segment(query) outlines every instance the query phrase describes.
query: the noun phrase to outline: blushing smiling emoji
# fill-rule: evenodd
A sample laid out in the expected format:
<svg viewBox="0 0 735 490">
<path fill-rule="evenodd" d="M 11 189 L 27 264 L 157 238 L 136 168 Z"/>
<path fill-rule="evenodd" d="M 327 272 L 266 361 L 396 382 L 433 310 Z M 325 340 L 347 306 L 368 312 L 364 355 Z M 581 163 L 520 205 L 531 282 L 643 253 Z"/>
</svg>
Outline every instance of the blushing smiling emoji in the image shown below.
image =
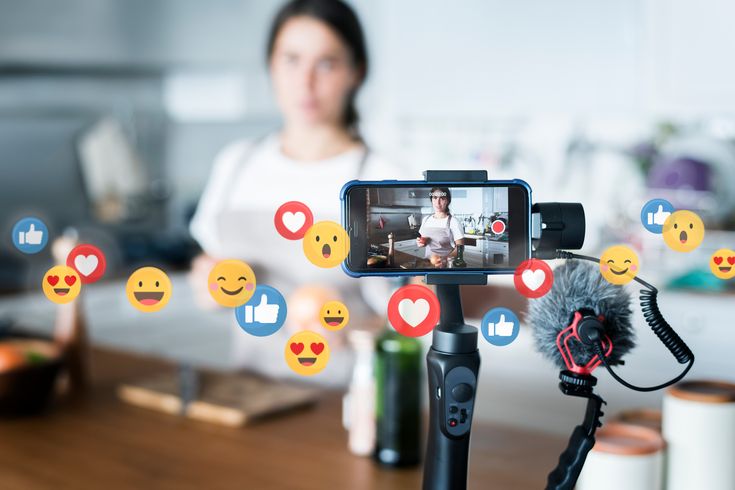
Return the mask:
<svg viewBox="0 0 735 490">
<path fill-rule="evenodd" d="M 130 275 L 126 287 L 126 291 L 127 297 L 132 306 L 143 312 L 155 312 L 164 308 L 169 301 L 172 295 L 172 287 L 171 282 L 166 273 L 159 269 L 154 267 L 144 267 L 137 270 Z"/>
<path fill-rule="evenodd" d="M 673 250 L 679 252 L 690 252 L 698 247 L 703 240 L 705 231 L 704 225 L 700 217 L 691 211 L 685 210 L 679 210 L 671 214 L 665 221 L 662 229 L 662 233 L 665 243 Z"/>
<path fill-rule="evenodd" d="M 602 277 L 611 284 L 618 285 L 623 285 L 628 283 L 634 279 L 639 269 L 639 261 L 635 252 L 627 246 L 621 245 L 617 245 L 608 248 L 602 253 L 599 266 Z"/>
<path fill-rule="evenodd" d="M 315 265 L 325 268 L 329 268 L 337 266 L 347 257 L 350 249 L 350 243 L 348 234 L 343 227 L 332 221 L 321 221 L 313 225 L 309 228 L 304 236 L 302 245 L 305 256 Z"/>
<path fill-rule="evenodd" d="M 710 269 L 715 277 L 725 280 L 732 279 L 735 275 L 735 251 L 728 249 L 720 249 L 713 253 L 710 259 Z"/>
<path fill-rule="evenodd" d="M 251 267 L 247 264 L 238 260 L 225 260 L 217 263 L 212 269 L 208 278 L 208 289 L 213 299 L 222 306 L 234 308 L 243 305 L 249 301 L 255 292 L 256 284 L 256 277 Z"/>
<path fill-rule="evenodd" d="M 322 371 L 326 366 L 329 360 L 330 352 L 327 342 L 323 337 L 316 333 L 311 331 L 305 330 L 296 333 L 287 341 L 285 351 L 285 358 L 286 362 L 291 369 L 298 374 L 304 376 L 308 376 L 316 374 Z"/>
</svg>

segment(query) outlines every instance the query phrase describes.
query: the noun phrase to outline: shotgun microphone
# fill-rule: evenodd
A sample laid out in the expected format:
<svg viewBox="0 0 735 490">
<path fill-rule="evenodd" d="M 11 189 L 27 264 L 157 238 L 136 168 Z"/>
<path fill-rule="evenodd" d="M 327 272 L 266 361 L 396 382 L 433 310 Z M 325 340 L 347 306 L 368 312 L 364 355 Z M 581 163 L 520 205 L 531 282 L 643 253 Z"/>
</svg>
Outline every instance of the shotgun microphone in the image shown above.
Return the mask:
<svg viewBox="0 0 735 490">
<path fill-rule="evenodd" d="M 624 355 L 634 347 L 634 334 L 631 322 L 630 296 L 625 289 L 606 282 L 590 263 L 569 261 L 554 270 L 554 287 L 544 296 L 530 302 L 528 320 L 532 328 L 537 350 L 561 369 L 559 388 L 565 395 L 587 398 L 587 406 L 585 418 L 582 424 L 575 427 L 565 450 L 560 456 L 557 467 L 548 475 L 546 490 L 571 490 L 576 483 L 588 453 L 594 445 L 596 429 L 601 426 L 602 406 L 606 402 L 593 391 L 597 381 L 591 373 L 603 362 L 612 365 L 622 364 Z M 592 344 L 599 344 L 603 350 L 596 349 Z"/>
<path fill-rule="evenodd" d="M 622 364 L 622 359 L 635 345 L 635 335 L 631 322 L 632 311 L 630 306 L 631 298 L 626 289 L 607 282 L 595 267 L 588 263 L 572 260 L 555 269 L 553 287 L 544 297 L 530 301 L 528 319 L 533 331 L 536 348 L 545 357 L 561 368 L 580 374 L 590 374 L 593 368 L 601 362 L 591 342 L 586 342 L 592 334 L 604 339 L 605 349 L 609 351 L 604 359 L 611 365 Z"/>
<path fill-rule="evenodd" d="M 572 259 L 554 270 L 554 286 L 544 297 L 530 301 L 528 321 L 532 328 L 537 351 L 561 368 L 559 388 L 566 395 L 588 398 L 584 423 L 575 427 L 566 449 L 560 456 L 558 465 L 548 476 L 546 490 L 571 490 L 575 485 L 588 454 L 594 444 L 596 430 L 601 424 L 603 399 L 593 391 L 597 380 L 591 373 L 602 364 L 614 379 L 629 388 L 639 391 L 654 391 L 670 385 L 682 379 L 693 365 L 694 355 L 663 317 L 658 309 L 656 288 L 639 278 L 634 279 L 646 287 L 640 294 L 641 307 L 646 321 L 654 332 L 681 364 L 687 363 L 687 367 L 675 378 L 657 386 L 641 387 L 630 384 L 616 374 L 612 366 L 624 363 L 623 358 L 635 345 L 635 336 L 631 321 L 630 295 L 625 288 L 607 283 L 592 262 L 599 263 L 599 259 L 557 250 L 557 258 Z"/>
</svg>

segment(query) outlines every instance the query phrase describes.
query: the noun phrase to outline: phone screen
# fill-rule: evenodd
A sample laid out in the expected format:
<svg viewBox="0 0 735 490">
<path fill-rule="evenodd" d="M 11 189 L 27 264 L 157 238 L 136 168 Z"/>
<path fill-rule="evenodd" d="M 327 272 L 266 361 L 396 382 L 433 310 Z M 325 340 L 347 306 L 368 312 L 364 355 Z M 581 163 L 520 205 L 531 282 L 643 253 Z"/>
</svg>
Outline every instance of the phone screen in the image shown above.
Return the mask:
<svg viewBox="0 0 735 490">
<path fill-rule="evenodd" d="M 445 272 L 449 273 L 468 272 L 503 273 L 512 272 L 524 260 L 530 257 L 530 189 L 522 181 L 490 181 L 481 183 L 359 182 L 348 184 L 343 191 L 344 208 L 343 217 L 350 236 L 350 253 L 345 264 L 348 271 L 360 275 L 402 273 Z"/>
</svg>

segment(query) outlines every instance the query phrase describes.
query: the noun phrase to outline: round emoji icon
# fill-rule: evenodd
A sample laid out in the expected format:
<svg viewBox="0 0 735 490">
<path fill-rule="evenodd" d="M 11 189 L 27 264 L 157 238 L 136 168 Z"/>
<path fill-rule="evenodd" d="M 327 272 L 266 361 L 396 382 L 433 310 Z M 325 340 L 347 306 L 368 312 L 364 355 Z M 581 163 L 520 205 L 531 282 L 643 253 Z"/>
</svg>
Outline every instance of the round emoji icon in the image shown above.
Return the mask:
<svg viewBox="0 0 735 490">
<path fill-rule="evenodd" d="M 709 264 L 712 272 L 715 277 L 725 280 L 732 279 L 735 275 L 735 251 L 728 249 L 720 249 L 712 254 Z"/>
<path fill-rule="evenodd" d="M 304 376 L 308 376 L 316 374 L 322 371 L 326 366 L 329 360 L 330 352 L 327 342 L 323 337 L 316 333 L 311 331 L 305 330 L 296 333 L 286 342 L 285 355 L 286 362 L 291 369 L 298 374 Z"/>
<path fill-rule="evenodd" d="M 343 303 L 339 301 L 329 301 L 322 307 L 319 314 L 319 318 L 323 326 L 327 329 L 333 331 L 337 331 L 345 327 L 349 321 L 349 311 Z"/>
<path fill-rule="evenodd" d="M 286 239 L 293 240 L 298 240 L 302 239 L 307 230 L 313 225 L 313 214 L 306 204 L 296 201 L 290 201 L 285 203 L 278 208 L 274 217 L 274 222 L 277 232 Z"/>
<path fill-rule="evenodd" d="M 58 265 L 53 267 L 47 271 L 43 278 L 42 288 L 44 293 L 49 300 L 57 304 L 65 304 L 74 300 L 79 294 L 81 290 L 81 280 L 78 273 L 71 267 Z"/>
<path fill-rule="evenodd" d="M 94 283 L 102 277 L 106 268 L 106 260 L 104 255 L 100 249 L 92 245 L 86 244 L 76 246 L 68 255 L 66 265 L 75 269 L 79 274 L 83 284 L 87 284 Z"/>
<path fill-rule="evenodd" d="M 662 229 L 662 233 L 665 243 L 673 250 L 679 252 L 690 252 L 698 247 L 703 240 L 705 231 L 703 222 L 697 214 L 688 210 L 680 210 L 672 213 L 665 221 Z"/>
<path fill-rule="evenodd" d="M 316 223 L 309 228 L 304 236 L 302 244 L 304 253 L 309 260 L 315 265 L 325 268 L 329 268 L 337 266 L 347 257 L 350 249 L 350 243 L 348 234 L 342 226 L 332 221 L 322 221 Z"/>
<path fill-rule="evenodd" d="M 628 283 L 634 279 L 638 272 L 639 268 L 639 260 L 637 254 L 629 247 L 622 245 L 616 245 L 608 248 L 601 254 L 599 268 L 603 278 L 610 283 L 616 285 L 623 285 Z"/>
<path fill-rule="evenodd" d="M 137 270 L 130 275 L 126 287 L 126 291 L 127 297 L 132 306 L 143 312 L 155 312 L 164 308 L 169 301 L 172 295 L 172 285 L 170 280 L 166 273 L 159 269 L 154 267 L 144 267 Z"/>
<path fill-rule="evenodd" d="M 249 301 L 255 292 L 256 286 L 256 277 L 251 267 L 247 264 L 239 260 L 225 260 L 217 263 L 212 269 L 208 278 L 208 289 L 213 299 L 222 306 L 234 308 L 243 305 Z"/>
<path fill-rule="evenodd" d="M 545 261 L 537 259 L 526 259 L 516 269 L 514 275 L 514 285 L 519 293 L 529 298 L 538 298 L 543 296 L 549 292 L 553 285 L 554 274 L 550 267 Z"/>
</svg>

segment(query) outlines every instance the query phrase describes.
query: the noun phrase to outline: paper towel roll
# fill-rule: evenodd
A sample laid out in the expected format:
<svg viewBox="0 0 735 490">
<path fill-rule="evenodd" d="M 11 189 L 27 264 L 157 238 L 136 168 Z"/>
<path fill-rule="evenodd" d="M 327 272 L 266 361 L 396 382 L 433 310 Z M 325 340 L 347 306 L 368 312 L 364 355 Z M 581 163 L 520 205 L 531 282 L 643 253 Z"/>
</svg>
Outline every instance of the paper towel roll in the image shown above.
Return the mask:
<svg viewBox="0 0 735 490">
<path fill-rule="evenodd" d="M 735 490 L 735 384 L 725 382 L 703 381 L 691 381 L 678 384 L 668 390 L 663 402 L 663 434 L 668 444 L 668 453 L 666 474 L 667 488 L 673 490 L 705 489 L 710 490 Z"/>
</svg>

